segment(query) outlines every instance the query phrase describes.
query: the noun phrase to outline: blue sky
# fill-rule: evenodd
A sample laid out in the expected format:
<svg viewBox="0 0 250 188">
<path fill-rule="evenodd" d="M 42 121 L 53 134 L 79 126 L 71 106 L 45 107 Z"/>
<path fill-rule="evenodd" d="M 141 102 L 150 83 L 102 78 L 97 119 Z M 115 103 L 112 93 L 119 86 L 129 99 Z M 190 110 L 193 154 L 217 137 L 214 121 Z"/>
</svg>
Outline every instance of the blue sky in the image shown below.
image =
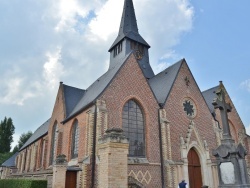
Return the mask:
<svg viewBox="0 0 250 188">
<path fill-rule="evenodd" d="M 51 116 L 56 94 L 60 80 L 66 84 L 81 88 L 86 88 L 102 74 L 107 70 L 109 58 L 108 50 L 117 35 L 124 0 L 48 0 L 36 1 L 30 0 L 18 1 L 0 0 L 0 120 L 6 116 L 12 118 L 16 127 L 15 142 L 23 132 L 34 131 Z M 159 72 L 180 59 L 185 58 L 201 90 L 206 90 L 218 84 L 222 80 L 239 113 L 243 122 L 250 134 L 250 64 L 249 60 L 250 52 L 250 23 L 249 0 L 234 1 L 230 0 L 156 0 L 134 0 L 135 9 L 140 33 L 151 46 L 150 53 L 150 62 L 155 72 Z"/>
<path fill-rule="evenodd" d="M 240 1 L 240 3 L 236 3 L 236 1 L 228 1 L 224 0 L 220 1 L 213 0 L 209 1 L 205 1 L 193 0 L 191 3 L 195 11 L 193 22 L 193 29 L 182 37 L 180 43 L 176 46 L 174 48 L 177 52 L 185 57 L 201 90 L 205 90 L 218 83 L 219 80 L 222 80 L 229 94 L 232 99 L 241 118 L 246 127 L 248 127 L 248 132 L 249 134 L 250 116 L 250 59 L 249 61 L 250 53 L 250 24 L 249 20 L 250 16 L 248 9 L 250 2 L 246 0 Z"/>
</svg>

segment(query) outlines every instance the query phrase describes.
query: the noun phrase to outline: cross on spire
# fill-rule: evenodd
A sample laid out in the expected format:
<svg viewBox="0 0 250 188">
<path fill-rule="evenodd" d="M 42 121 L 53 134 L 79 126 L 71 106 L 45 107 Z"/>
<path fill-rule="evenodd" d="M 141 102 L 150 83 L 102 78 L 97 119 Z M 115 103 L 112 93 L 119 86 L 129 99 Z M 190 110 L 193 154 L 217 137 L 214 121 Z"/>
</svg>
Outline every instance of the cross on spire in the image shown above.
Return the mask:
<svg viewBox="0 0 250 188">
<path fill-rule="evenodd" d="M 232 139 L 232 137 L 230 131 L 228 120 L 228 116 L 227 113 L 230 112 L 231 112 L 232 108 L 230 104 L 225 102 L 225 93 L 223 89 L 223 85 L 221 80 L 220 82 L 220 85 L 218 90 L 216 92 L 217 96 L 218 97 L 214 99 L 212 104 L 213 104 L 215 109 L 217 109 L 217 107 L 220 111 L 221 117 L 223 128 L 223 139 L 225 140 Z"/>
</svg>

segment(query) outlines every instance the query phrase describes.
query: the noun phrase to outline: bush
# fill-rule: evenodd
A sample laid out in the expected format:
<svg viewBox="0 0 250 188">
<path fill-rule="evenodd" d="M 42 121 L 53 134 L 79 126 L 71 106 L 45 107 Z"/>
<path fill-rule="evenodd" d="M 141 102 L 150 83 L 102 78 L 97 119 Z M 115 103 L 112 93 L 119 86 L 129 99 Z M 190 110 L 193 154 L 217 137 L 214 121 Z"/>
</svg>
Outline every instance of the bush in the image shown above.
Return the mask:
<svg viewBox="0 0 250 188">
<path fill-rule="evenodd" d="M 0 180 L 0 188 L 47 188 L 47 181 L 45 180 L 35 180 L 19 179 L 3 179 L 5 180 Z"/>
</svg>

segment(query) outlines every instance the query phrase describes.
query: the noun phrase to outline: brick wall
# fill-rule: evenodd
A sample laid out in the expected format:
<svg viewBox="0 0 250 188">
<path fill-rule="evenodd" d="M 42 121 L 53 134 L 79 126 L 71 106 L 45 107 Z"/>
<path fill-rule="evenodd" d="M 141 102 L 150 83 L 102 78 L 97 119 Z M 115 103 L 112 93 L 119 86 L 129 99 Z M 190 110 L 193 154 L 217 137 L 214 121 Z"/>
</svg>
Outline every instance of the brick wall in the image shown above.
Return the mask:
<svg viewBox="0 0 250 188">
<path fill-rule="evenodd" d="M 52 140 L 52 135 L 53 127 L 56 123 L 58 127 L 58 131 L 57 134 L 59 134 L 63 132 L 63 125 L 59 123 L 65 118 L 65 108 L 63 92 L 63 85 L 61 82 L 60 84 L 57 96 L 55 102 L 54 108 L 52 114 L 48 131 L 48 141 L 47 150 L 47 156 L 45 168 L 48 168 L 50 165 L 50 159 L 51 155 L 50 151 L 52 150 L 51 146 Z M 57 156 L 62 150 L 62 148 L 60 148 L 61 144 L 58 145 L 58 139 L 57 139 L 55 144 L 57 149 L 55 152 L 55 156 Z M 60 140 L 60 136 L 56 138 L 59 138 Z"/>
<path fill-rule="evenodd" d="M 181 67 L 178 75 L 170 93 L 164 108 L 166 111 L 166 116 L 170 123 L 171 141 L 172 159 L 175 161 L 181 161 L 180 145 L 181 147 L 180 137 L 186 138 L 189 124 L 190 124 L 190 119 L 186 114 L 184 110 L 183 103 L 185 98 L 190 98 L 195 104 L 197 111 L 196 116 L 192 119 L 195 124 L 195 126 L 199 135 L 202 140 L 206 140 L 210 151 L 210 156 L 213 160 L 214 158 L 212 155 L 212 149 L 216 148 L 216 137 L 213 126 L 212 116 L 200 91 L 186 63 L 184 62 Z M 194 141 L 198 141 L 196 136 L 192 133 L 190 140 L 190 142 Z M 185 80 L 186 76 L 189 80 L 189 84 L 187 85 Z"/>
<path fill-rule="evenodd" d="M 98 100 L 105 101 L 108 115 L 107 126 L 108 128 L 115 127 L 122 128 L 122 112 L 124 104 L 129 100 L 134 99 L 141 107 L 143 112 L 145 125 L 146 154 L 146 157 L 149 162 L 148 164 L 139 165 L 129 165 L 128 175 L 134 168 L 135 173 L 137 173 L 141 170 L 140 174 L 149 172 L 151 177 L 148 183 L 144 183 L 146 187 L 161 187 L 160 172 L 160 158 L 159 147 L 158 114 L 158 104 L 136 60 L 134 56 L 135 55 L 131 55 L 124 64 L 118 73 Z"/>
</svg>

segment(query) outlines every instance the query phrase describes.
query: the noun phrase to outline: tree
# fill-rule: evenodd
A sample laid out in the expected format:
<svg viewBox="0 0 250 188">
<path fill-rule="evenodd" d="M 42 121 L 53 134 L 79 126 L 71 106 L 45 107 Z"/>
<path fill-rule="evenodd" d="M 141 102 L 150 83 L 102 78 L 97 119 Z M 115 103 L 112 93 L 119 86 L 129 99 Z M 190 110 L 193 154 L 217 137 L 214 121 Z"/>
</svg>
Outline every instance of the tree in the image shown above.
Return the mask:
<svg viewBox="0 0 250 188">
<path fill-rule="evenodd" d="M 18 145 L 15 146 L 13 150 L 13 154 L 14 153 L 18 152 L 21 148 L 28 140 L 32 135 L 33 133 L 30 131 L 26 132 L 28 133 L 22 133 L 20 137 L 19 138 Z"/>
<path fill-rule="evenodd" d="M 3 163 L 13 155 L 13 153 L 11 152 L 7 152 L 9 153 L 0 153 L 0 167 L 2 164 Z"/>
<path fill-rule="evenodd" d="M 6 118 L 6 116 L 2 122 L 1 120 L 0 127 L 0 153 L 5 153 L 10 152 L 11 146 L 12 141 L 13 143 L 13 135 L 15 131 L 15 127 L 14 126 L 11 118 Z"/>
</svg>

